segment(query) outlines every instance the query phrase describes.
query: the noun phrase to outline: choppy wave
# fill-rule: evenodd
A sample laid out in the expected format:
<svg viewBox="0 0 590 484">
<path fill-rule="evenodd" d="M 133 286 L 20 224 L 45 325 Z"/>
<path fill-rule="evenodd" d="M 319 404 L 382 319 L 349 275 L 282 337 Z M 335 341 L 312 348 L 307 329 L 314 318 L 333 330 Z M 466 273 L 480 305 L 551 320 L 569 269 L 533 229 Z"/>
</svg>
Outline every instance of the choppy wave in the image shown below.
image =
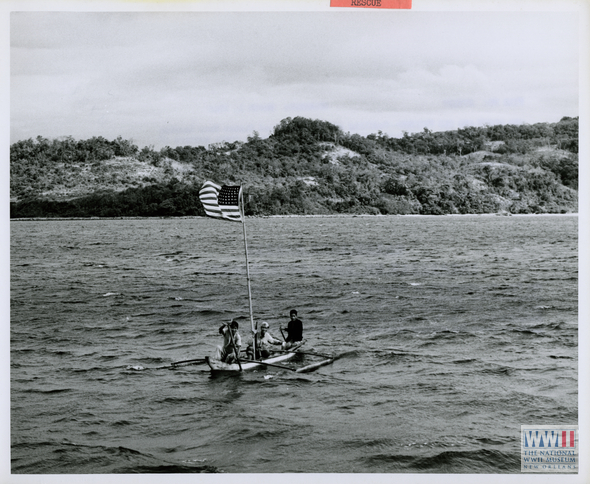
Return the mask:
<svg viewBox="0 0 590 484">
<path fill-rule="evenodd" d="M 157 458 L 152 455 L 121 446 L 87 445 L 70 442 L 34 442 L 12 445 L 13 450 L 21 454 L 31 455 L 29 459 L 20 457 L 12 458 L 12 473 L 17 474 L 25 473 L 32 465 L 39 474 L 72 474 L 72 469 L 76 469 L 78 473 L 95 473 L 98 468 L 100 473 L 108 474 L 149 473 L 215 473 L 220 471 L 214 466 L 190 464 L 185 462 L 176 463 Z"/>
<path fill-rule="evenodd" d="M 563 257 L 576 247 L 576 227 L 569 218 L 465 218 L 343 217 L 336 219 L 249 219 L 251 286 L 255 321 L 269 321 L 271 333 L 280 338 L 294 307 L 304 324 L 305 352 L 284 366 L 293 368 L 333 355 L 336 361 L 309 374 L 269 367 L 237 375 L 212 375 L 203 361 L 220 344 L 219 325 L 238 318 L 243 346 L 251 339 L 249 306 L 240 227 L 211 220 L 157 220 L 28 222 L 11 226 L 11 406 L 12 472 L 16 474 L 176 473 L 225 472 L 230 473 L 343 472 L 380 473 L 520 473 L 519 434 L 520 424 L 577 422 L 577 259 Z M 172 367 L 171 362 L 198 359 L 195 365 Z M 52 239 L 80 251 L 47 244 Z M 520 256 L 527 246 L 534 246 L 526 260 Z"/>
<path fill-rule="evenodd" d="M 388 468 L 387 472 L 452 473 L 513 473 L 520 472 L 520 455 L 509 454 L 494 450 L 481 449 L 473 451 L 446 451 L 426 457 L 422 457 L 400 454 L 393 455 L 385 454 L 378 454 L 362 458 L 364 464 Z"/>
</svg>

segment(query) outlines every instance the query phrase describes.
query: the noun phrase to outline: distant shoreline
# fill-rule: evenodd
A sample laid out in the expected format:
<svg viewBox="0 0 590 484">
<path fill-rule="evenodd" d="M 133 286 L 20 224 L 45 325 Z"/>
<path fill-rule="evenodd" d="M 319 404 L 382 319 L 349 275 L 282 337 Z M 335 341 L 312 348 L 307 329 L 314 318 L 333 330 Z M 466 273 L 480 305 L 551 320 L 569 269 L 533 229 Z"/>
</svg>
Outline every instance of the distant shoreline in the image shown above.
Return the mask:
<svg viewBox="0 0 590 484">
<path fill-rule="evenodd" d="M 577 212 L 573 213 L 562 213 L 556 214 L 552 213 L 536 214 L 510 214 L 496 213 L 474 214 L 453 214 L 435 215 L 413 214 L 391 214 L 383 215 L 361 214 L 331 214 L 309 215 L 278 215 L 256 216 L 247 216 L 246 219 L 269 218 L 341 218 L 350 217 L 383 218 L 406 217 L 435 217 L 439 218 L 450 217 L 567 217 L 578 216 Z M 201 216 L 188 216 L 168 217 L 164 216 L 156 217 L 128 217 L 123 216 L 119 217 L 42 217 L 20 218 L 11 218 L 9 222 L 48 221 L 90 221 L 113 220 L 153 220 L 157 219 L 162 220 L 195 219 L 206 219 L 209 217 Z"/>
</svg>

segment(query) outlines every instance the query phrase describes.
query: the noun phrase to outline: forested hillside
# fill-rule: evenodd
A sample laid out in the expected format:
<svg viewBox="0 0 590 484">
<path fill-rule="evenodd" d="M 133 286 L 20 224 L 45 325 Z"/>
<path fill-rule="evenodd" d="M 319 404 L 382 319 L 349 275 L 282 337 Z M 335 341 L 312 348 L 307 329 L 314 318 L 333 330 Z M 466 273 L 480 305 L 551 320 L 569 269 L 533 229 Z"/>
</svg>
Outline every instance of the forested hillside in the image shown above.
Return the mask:
<svg viewBox="0 0 590 484">
<path fill-rule="evenodd" d="M 362 213 L 367 214 L 454 214 L 507 212 L 512 213 L 564 213 L 577 211 L 578 167 L 578 118 L 563 117 L 558 123 L 474 127 L 442 132 L 423 131 L 394 138 L 380 132 L 365 137 L 345 132 L 330 122 L 297 117 L 281 120 L 268 138 L 261 138 L 256 131 L 244 141 L 224 142 L 203 146 L 165 147 L 157 151 L 151 146 L 140 149 L 130 140 L 119 138 L 109 141 L 101 137 L 78 141 L 70 137 L 49 140 L 41 137 L 15 142 L 10 148 L 10 169 L 11 217 L 169 216 L 204 215 L 198 196 L 199 187 L 207 179 L 223 184 L 243 184 L 246 215 Z"/>
</svg>

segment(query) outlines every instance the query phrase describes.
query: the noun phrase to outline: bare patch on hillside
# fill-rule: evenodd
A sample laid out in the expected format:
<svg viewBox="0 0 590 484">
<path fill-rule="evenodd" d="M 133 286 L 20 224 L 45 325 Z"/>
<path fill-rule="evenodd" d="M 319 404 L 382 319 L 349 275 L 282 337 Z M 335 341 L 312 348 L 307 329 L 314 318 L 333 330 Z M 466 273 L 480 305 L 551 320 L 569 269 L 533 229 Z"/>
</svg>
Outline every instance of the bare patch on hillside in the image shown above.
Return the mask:
<svg viewBox="0 0 590 484">
<path fill-rule="evenodd" d="M 56 200 L 67 200 L 85 196 L 96 191 L 107 191 L 120 192 L 132 188 L 140 188 L 156 183 L 167 183 L 173 178 L 183 181 L 191 178 L 194 169 L 192 165 L 174 160 L 166 159 L 160 162 L 160 167 L 129 157 L 116 157 L 99 163 L 91 164 L 73 164 L 67 167 L 70 173 L 58 180 L 54 180 L 53 188 L 39 194 L 44 198 Z"/>
<path fill-rule="evenodd" d="M 461 157 L 477 161 L 482 161 L 484 158 L 489 157 L 499 157 L 502 155 L 489 151 L 478 151 L 463 155 Z"/>
<path fill-rule="evenodd" d="M 481 162 L 478 164 L 483 166 L 500 167 L 504 167 L 508 168 L 517 169 L 518 167 L 509 164 L 498 162 Z"/>
<path fill-rule="evenodd" d="M 344 156 L 351 158 L 359 155 L 355 152 L 347 148 L 340 146 L 336 146 L 334 143 L 324 142 L 319 144 L 327 151 L 321 158 L 328 158 L 330 163 L 336 165 L 340 164 L 337 158 Z"/>
<path fill-rule="evenodd" d="M 554 146 L 542 146 L 544 147 L 539 147 L 536 151 L 537 153 L 548 154 L 553 154 L 560 158 L 567 158 L 573 155 L 572 154 L 572 153 L 568 151 L 557 148 Z"/>
<path fill-rule="evenodd" d="M 297 180 L 299 180 L 306 184 L 308 186 L 316 186 L 319 184 L 318 183 L 315 178 L 316 177 L 309 176 L 307 177 L 297 177 Z"/>
</svg>

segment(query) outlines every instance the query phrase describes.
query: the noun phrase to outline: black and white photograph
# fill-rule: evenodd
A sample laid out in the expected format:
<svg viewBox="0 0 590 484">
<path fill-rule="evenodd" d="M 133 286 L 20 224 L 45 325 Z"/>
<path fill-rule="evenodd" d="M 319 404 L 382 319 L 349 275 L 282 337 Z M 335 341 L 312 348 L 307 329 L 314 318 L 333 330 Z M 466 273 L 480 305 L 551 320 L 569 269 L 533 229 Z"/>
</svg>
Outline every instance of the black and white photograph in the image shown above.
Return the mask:
<svg viewBox="0 0 590 484">
<path fill-rule="evenodd" d="M 586 257 L 588 197 L 580 188 L 588 170 L 589 41 L 590 1 L 408 2 L 409 8 L 393 8 L 384 0 L 372 5 L 330 6 L 330 1 L 74 2 L 6 2 L 3 6 L 3 96 L 6 196 L 2 267 L 5 322 L 2 482 L 200 482 L 195 479 L 343 482 L 451 482 L 457 481 L 588 482 L 588 358 Z"/>
</svg>

